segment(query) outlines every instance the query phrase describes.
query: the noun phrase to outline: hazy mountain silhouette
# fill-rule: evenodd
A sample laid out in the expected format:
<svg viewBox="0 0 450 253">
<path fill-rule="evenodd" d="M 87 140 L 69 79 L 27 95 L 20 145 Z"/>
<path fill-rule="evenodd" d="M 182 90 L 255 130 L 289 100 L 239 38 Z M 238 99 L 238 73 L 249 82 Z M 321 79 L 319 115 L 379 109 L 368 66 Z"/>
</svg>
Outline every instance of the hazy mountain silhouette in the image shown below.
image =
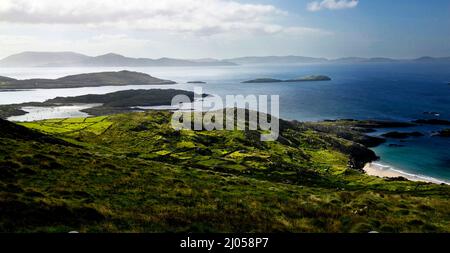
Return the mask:
<svg viewBox="0 0 450 253">
<path fill-rule="evenodd" d="M 126 67 L 167 66 L 227 66 L 253 64 L 285 64 L 308 63 L 372 63 L 395 62 L 446 62 L 450 63 L 450 57 L 432 57 L 426 56 L 415 59 L 396 59 L 380 57 L 371 58 L 353 57 L 347 57 L 335 59 L 320 58 L 300 56 L 252 56 L 233 58 L 222 60 L 210 58 L 194 59 L 188 59 L 162 58 L 157 59 L 143 58 L 134 58 L 112 53 L 102 55 L 93 57 L 73 52 L 22 52 L 24 53 L 15 54 L 0 60 L 0 67 Z"/>
<path fill-rule="evenodd" d="M 12 55 L 0 60 L 0 66 L 5 67 L 77 67 L 81 66 L 94 67 L 107 67 L 144 66 L 230 66 L 235 65 L 234 63 L 213 59 L 189 60 L 166 58 L 155 59 L 143 58 L 133 58 L 111 53 L 94 57 L 89 56 L 72 52 L 24 52 L 22 53 Z"/>
</svg>

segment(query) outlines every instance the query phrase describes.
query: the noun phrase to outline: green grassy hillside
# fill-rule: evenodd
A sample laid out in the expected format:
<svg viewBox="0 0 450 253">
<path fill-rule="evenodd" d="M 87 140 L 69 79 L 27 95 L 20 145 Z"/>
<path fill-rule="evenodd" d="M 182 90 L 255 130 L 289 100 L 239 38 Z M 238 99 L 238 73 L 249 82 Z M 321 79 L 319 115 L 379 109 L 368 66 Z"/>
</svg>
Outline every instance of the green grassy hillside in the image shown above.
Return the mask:
<svg viewBox="0 0 450 253">
<path fill-rule="evenodd" d="M 0 120 L 0 232 L 65 232 L 73 230 L 85 232 L 340 232 L 450 232 L 449 186 L 401 181 L 388 181 L 363 174 L 359 169 L 365 158 L 372 159 L 370 150 L 351 140 L 340 137 L 332 131 L 319 131 L 320 124 L 281 122 L 282 137 L 275 142 L 261 142 L 257 131 L 175 131 L 169 126 L 171 113 L 154 111 L 91 118 L 39 121 L 17 125 Z"/>
</svg>

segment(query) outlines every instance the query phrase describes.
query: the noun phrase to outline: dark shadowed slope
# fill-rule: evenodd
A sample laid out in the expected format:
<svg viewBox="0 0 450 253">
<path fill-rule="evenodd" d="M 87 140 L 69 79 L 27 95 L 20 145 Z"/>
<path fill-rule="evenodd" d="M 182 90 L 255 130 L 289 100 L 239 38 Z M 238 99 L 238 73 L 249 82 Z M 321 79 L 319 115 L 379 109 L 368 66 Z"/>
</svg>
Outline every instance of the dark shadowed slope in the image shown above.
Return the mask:
<svg viewBox="0 0 450 253">
<path fill-rule="evenodd" d="M 180 90 L 170 89 L 153 89 L 151 90 L 128 90 L 115 92 L 106 94 L 96 95 L 85 95 L 73 97 L 58 97 L 54 99 L 47 100 L 45 103 L 69 104 L 74 103 L 101 103 L 107 106 L 116 106 L 120 107 L 125 106 L 143 106 L 166 105 L 170 105 L 173 97 L 177 95 L 186 95 L 192 100 L 194 96 L 194 92 Z"/>
<path fill-rule="evenodd" d="M 170 89 L 153 89 L 151 90 L 131 90 L 121 91 L 100 95 L 85 95 L 74 97 L 58 97 L 54 99 L 48 100 L 43 104 L 56 104 L 65 105 L 79 103 L 97 104 L 98 103 L 103 104 L 100 106 L 82 110 L 91 115 L 99 116 L 132 111 L 137 111 L 134 107 L 141 106 L 150 106 L 171 105 L 172 99 L 178 95 L 186 95 L 192 102 L 194 99 L 194 92 L 189 91 Z"/>
<path fill-rule="evenodd" d="M 73 97 L 59 97 L 42 102 L 36 102 L 8 105 L 0 105 L 0 118 L 8 119 L 8 117 L 28 114 L 22 108 L 27 106 L 38 107 L 60 106 L 76 104 L 101 104 L 101 105 L 91 108 L 83 110 L 82 111 L 94 116 L 106 115 L 124 112 L 136 111 L 142 109 L 136 109 L 137 106 L 170 106 L 174 97 L 178 95 L 186 95 L 192 102 L 194 99 L 194 93 L 190 91 L 170 89 L 152 89 L 148 90 L 128 90 L 98 95 L 91 94 Z"/>
</svg>

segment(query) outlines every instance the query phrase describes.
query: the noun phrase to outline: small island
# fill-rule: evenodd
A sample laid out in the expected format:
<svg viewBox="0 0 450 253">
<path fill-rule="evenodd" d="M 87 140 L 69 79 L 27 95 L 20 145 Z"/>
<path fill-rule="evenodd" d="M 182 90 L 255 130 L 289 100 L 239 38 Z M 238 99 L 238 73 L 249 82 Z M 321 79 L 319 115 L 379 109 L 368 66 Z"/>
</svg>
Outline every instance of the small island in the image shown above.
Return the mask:
<svg viewBox="0 0 450 253">
<path fill-rule="evenodd" d="M 246 81 L 241 82 L 243 83 L 278 83 L 283 82 L 283 80 L 270 78 L 259 78 L 255 79 Z"/>
<path fill-rule="evenodd" d="M 329 77 L 324 75 L 309 75 L 311 76 L 306 76 L 293 79 L 286 80 L 283 82 L 298 82 L 315 81 L 329 81 L 333 80 Z"/>
<path fill-rule="evenodd" d="M 419 124 L 432 125 L 450 125 L 450 121 L 449 120 L 437 119 L 421 119 L 413 121 L 413 123 Z"/>
<path fill-rule="evenodd" d="M 390 144 L 387 146 L 395 148 L 405 147 L 406 146 L 401 144 L 397 144 L 393 143 L 395 144 Z"/>
<path fill-rule="evenodd" d="M 395 131 L 393 132 L 389 132 L 381 135 L 383 136 L 383 137 L 395 139 L 405 139 L 411 137 L 419 137 L 424 136 L 424 134 L 419 132 L 399 132 Z"/>
<path fill-rule="evenodd" d="M 191 84 L 206 84 L 206 82 L 202 81 L 189 81 L 186 83 Z"/>
<path fill-rule="evenodd" d="M 307 76 L 291 79 L 285 80 L 270 78 L 259 78 L 241 82 L 244 83 L 273 83 L 292 82 L 299 82 L 318 81 L 328 81 L 333 80 L 329 77 L 324 75 L 309 75 L 311 76 Z"/>
<path fill-rule="evenodd" d="M 448 137 L 446 138 L 450 137 L 450 128 L 448 128 L 443 130 L 442 130 L 438 132 L 438 136 L 443 137 Z"/>
<path fill-rule="evenodd" d="M 437 117 L 439 117 L 441 113 L 433 111 L 427 111 L 422 113 L 425 115 L 431 115 Z"/>
<path fill-rule="evenodd" d="M 0 76 L 0 90 L 9 89 L 48 89 L 71 88 L 89 87 L 112 86 L 139 85 L 161 85 L 176 84 L 176 82 L 160 79 L 144 73 L 135 72 L 123 70 L 124 71 L 112 72 L 105 72 L 71 75 L 56 79 L 35 79 L 19 80 Z"/>
</svg>

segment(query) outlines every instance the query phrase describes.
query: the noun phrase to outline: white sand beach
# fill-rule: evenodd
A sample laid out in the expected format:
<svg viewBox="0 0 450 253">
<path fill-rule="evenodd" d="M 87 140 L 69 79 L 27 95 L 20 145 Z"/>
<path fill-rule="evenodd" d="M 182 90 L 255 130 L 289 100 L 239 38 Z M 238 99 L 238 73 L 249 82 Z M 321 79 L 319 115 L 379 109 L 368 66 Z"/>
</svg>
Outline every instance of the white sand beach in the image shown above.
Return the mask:
<svg viewBox="0 0 450 253">
<path fill-rule="evenodd" d="M 365 167 L 363 169 L 368 175 L 375 176 L 383 178 L 391 178 L 402 177 L 407 179 L 411 181 L 422 182 L 426 182 L 438 184 L 446 184 L 450 185 L 450 183 L 448 182 L 429 177 L 407 173 L 393 168 L 389 166 L 378 163 L 377 163 L 371 162 L 373 163 L 367 163 Z"/>
</svg>

